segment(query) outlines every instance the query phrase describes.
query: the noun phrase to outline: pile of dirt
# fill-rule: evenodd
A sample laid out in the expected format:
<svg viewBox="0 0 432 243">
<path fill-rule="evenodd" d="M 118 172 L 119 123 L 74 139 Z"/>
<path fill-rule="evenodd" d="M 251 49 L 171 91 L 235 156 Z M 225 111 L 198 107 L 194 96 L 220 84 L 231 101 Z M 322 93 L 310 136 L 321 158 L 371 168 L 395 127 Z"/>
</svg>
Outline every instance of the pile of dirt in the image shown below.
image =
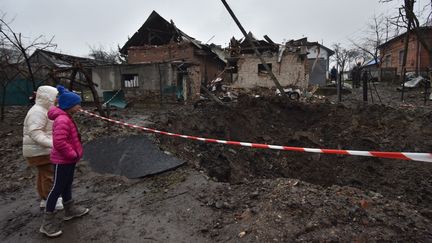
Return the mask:
<svg viewBox="0 0 432 243">
<path fill-rule="evenodd" d="M 421 112 L 414 110 L 405 111 L 380 105 L 360 106 L 354 109 L 340 105 L 336 106 L 326 103 L 307 104 L 290 102 L 282 97 L 258 98 L 243 96 L 229 109 L 217 106 L 208 106 L 186 111 L 178 111 L 162 115 L 164 119 L 154 116 L 157 128 L 189 135 L 197 135 L 205 137 L 239 141 L 314 148 L 328 148 L 381 151 L 427 152 L 432 150 L 432 136 L 431 112 Z M 184 160 L 193 162 L 195 166 L 205 169 L 210 176 L 225 182 L 238 183 L 259 178 L 297 178 L 318 185 L 325 186 L 340 185 L 375 191 L 387 196 L 422 207 L 431 208 L 432 196 L 432 165 L 428 163 L 382 159 L 365 157 L 354 157 L 286 152 L 234 147 L 163 137 L 159 137 L 162 148 L 172 152 Z"/>
<path fill-rule="evenodd" d="M 410 206 L 400 202 L 388 200 L 378 193 L 366 192 L 350 187 L 333 186 L 324 188 L 297 180 L 280 178 L 275 180 L 257 180 L 239 185 L 226 185 L 220 187 L 207 197 L 202 198 L 203 202 L 213 207 L 220 212 L 220 216 L 202 230 L 217 241 L 230 241 L 233 234 L 247 242 L 363 242 L 376 241 L 429 242 L 432 238 L 430 221 Z"/>
</svg>

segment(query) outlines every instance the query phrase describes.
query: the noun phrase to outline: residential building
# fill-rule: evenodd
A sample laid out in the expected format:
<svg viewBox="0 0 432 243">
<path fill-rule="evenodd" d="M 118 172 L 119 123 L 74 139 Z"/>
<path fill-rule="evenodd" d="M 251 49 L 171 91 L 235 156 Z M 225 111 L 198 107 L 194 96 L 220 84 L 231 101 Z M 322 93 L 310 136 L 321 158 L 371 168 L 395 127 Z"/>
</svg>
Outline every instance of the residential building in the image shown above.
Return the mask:
<svg viewBox="0 0 432 243">
<path fill-rule="evenodd" d="M 425 72 L 431 69 L 432 61 L 432 27 L 429 26 L 417 28 L 416 32 L 410 31 L 409 35 L 408 50 L 406 65 L 406 72 Z M 404 52 L 404 41 L 407 33 L 404 33 L 393 38 L 379 46 L 381 63 L 380 68 L 395 68 L 399 74 L 402 68 Z M 417 37 L 416 33 L 419 33 L 422 37 L 424 41 L 420 41 Z"/>
<path fill-rule="evenodd" d="M 201 86 L 215 78 L 225 66 L 225 61 L 220 46 L 204 44 L 188 35 L 176 27 L 173 21 L 168 22 L 154 10 L 141 27 L 125 44 L 120 51 L 127 59 L 127 65 L 113 65 L 93 69 L 93 81 L 99 85 L 98 92 L 115 89 L 123 89 L 128 100 L 147 100 L 150 96 L 155 97 L 160 96 L 161 92 L 170 93 L 175 93 L 177 98 L 187 101 L 194 101 L 199 99 Z"/>
</svg>

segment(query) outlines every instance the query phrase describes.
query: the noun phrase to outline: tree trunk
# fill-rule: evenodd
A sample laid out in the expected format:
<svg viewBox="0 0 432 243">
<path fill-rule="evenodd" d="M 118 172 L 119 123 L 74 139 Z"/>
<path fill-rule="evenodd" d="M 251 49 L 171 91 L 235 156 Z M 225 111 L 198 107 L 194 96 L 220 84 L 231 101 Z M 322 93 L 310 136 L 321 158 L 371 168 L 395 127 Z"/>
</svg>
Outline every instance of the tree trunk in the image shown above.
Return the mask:
<svg viewBox="0 0 432 243">
<path fill-rule="evenodd" d="M 5 110 L 5 106 L 6 94 L 6 86 L 2 86 L 2 93 L 1 108 L 1 120 L 3 123 L 4 119 L 5 113 L 4 115 Z"/>
<path fill-rule="evenodd" d="M 99 100 L 99 97 L 95 88 L 95 86 L 90 75 L 84 70 L 82 70 L 82 72 L 84 75 L 89 86 L 89 87 L 91 90 L 95 105 L 97 107 L 97 111 L 98 109 L 100 115 L 106 117 L 105 113 Z"/>
<path fill-rule="evenodd" d="M 78 72 L 76 68 L 75 67 L 72 71 L 72 72 L 70 76 L 69 90 L 72 91 L 73 89 L 73 85 L 75 81 L 77 72 Z"/>
<path fill-rule="evenodd" d="M 409 38 L 412 21 L 409 18 L 408 22 L 408 26 L 406 34 L 404 38 L 404 51 L 402 63 L 400 73 L 400 81 L 402 85 L 401 99 L 402 103 L 404 100 L 405 86 L 405 82 L 406 66 L 408 50 Z"/>
<path fill-rule="evenodd" d="M 28 69 L 30 80 L 32 83 L 32 87 L 34 92 L 36 92 L 37 88 L 36 86 L 35 79 L 31 65 L 29 58 L 28 59 L 26 52 L 25 54 L 25 50 L 22 50 L 22 52 L 24 56 L 25 61 Z"/>
</svg>

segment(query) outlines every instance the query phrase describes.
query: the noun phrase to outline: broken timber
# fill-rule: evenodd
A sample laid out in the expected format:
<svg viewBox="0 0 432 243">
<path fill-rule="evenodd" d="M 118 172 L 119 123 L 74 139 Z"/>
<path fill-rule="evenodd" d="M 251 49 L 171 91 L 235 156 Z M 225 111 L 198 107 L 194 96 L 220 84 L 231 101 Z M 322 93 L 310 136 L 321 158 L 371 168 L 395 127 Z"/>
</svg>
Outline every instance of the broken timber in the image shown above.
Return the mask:
<svg viewBox="0 0 432 243">
<path fill-rule="evenodd" d="M 269 73 L 272 80 L 275 84 L 280 93 L 286 97 L 288 97 L 288 96 L 284 91 L 283 87 L 282 87 L 274 74 L 264 59 L 251 39 L 251 38 L 246 32 L 232 10 L 231 9 L 225 0 L 221 0 L 222 2 L 241 31 L 250 45 L 251 45 L 254 50 L 255 54 L 257 55 L 265 69 Z"/>
<path fill-rule="evenodd" d="M 207 94 L 209 97 L 210 98 L 216 102 L 218 104 L 222 106 L 226 107 L 228 106 L 224 103 L 208 90 L 204 87 L 201 86 L 201 91 Z"/>
</svg>

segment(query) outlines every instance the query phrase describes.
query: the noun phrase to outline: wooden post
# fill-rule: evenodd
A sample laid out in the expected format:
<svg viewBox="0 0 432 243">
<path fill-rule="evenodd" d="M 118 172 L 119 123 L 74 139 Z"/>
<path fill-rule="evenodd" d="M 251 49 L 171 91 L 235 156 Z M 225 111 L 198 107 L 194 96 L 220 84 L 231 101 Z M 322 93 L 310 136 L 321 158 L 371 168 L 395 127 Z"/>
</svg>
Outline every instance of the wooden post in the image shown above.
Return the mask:
<svg viewBox="0 0 432 243">
<path fill-rule="evenodd" d="M 72 91 L 73 91 L 73 85 L 75 81 L 77 72 L 78 72 L 78 69 L 74 67 L 70 76 L 69 90 Z"/>
<path fill-rule="evenodd" d="M 367 74 L 363 73 L 365 74 L 360 74 L 359 77 L 361 77 L 362 81 L 363 91 L 363 102 L 366 103 L 368 102 L 368 79 Z M 360 73 L 360 70 L 359 71 Z M 372 96 L 372 93 L 371 94 Z M 373 100 L 372 101 L 373 103 Z"/>
<path fill-rule="evenodd" d="M 90 75 L 83 69 L 82 70 L 82 71 L 85 77 L 89 87 L 91 89 L 92 95 L 94 99 L 94 102 L 100 115 L 105 117 L 106 116 L 101 104 L 99 100 L 99 97 L 95 88 L 95 86 Z"/>
<path fill-rule="evenodd" d="M 430 80 L 425 82 L 425 87 L 424 96 L 425 94 L 424 101 L 424 105 L 428 104 L 427 103 L 428 98 L 429 100 L 429 95 L 431 86 L 432 78 L 432 73 L 429 69 L 428 67 L 427 70 L 426 70 L 429 75 Z"/>
<path fill-rule="evenodd" d="M 109 101 L 106 105 L 107 111 L 107 117 L 109 120 L 110 116 L 110 104 Z M 111 132 L 111 122 L 107 122 L 108 130 L 108 132 Z"/>
<path fill-rule="evenodd" d="M 340 71 L 336 81 L 336 85 L 338 101 L 339 103 L 342 102 L 342 77 L 343 73 L 344 72 Z"/>
<path fill-rule="evenodd" d="M 205 93 L 213 100 L 218 104 L 225 107 L 229 107 L 219 99 L 206 88 L 202 86 L 201 85 L 200 90 Z"/>
<path fill-rule="evenodd" d="M 160 90 L 160 107 L 164 106 L 163 105 L 163 92 L 162 79 L 162 75 L 160 65 L 160 63 L 157 64 L 157 65 L 159 73 L 159 84 L 160 88 L 159 86 Z"/>
<path fill-rule="evenodd" d="M 402 68 L 402 72 L 401 76 L 402 82 L 402 88 L 401 97 L 401 101 L 404 102 L 405 85 L 406 73 L 406 68 Z"/>
</svg>

